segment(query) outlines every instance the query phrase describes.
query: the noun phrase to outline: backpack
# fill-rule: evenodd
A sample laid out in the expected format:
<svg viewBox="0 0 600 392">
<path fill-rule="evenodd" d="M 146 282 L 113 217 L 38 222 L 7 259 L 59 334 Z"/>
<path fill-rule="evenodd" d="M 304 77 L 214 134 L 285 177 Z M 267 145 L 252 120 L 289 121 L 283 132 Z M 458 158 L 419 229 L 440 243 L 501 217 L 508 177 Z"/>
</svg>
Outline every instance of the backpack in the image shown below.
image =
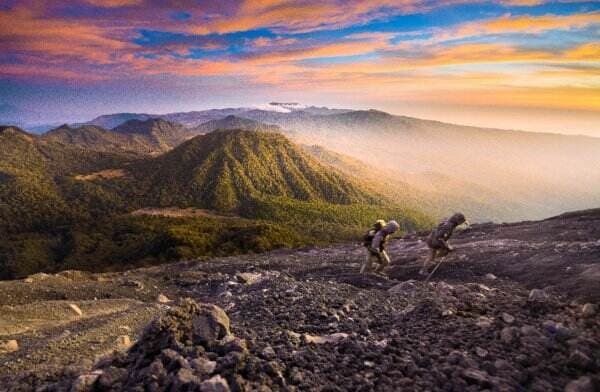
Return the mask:
<svg viewBox="0 0 600 392">
<path fill-rule="evenodd" d="M 375 229 L 369 229 L 369 230 L 363 237 L 363 246 L 368 247 L 370 247 L 372 243 L 374 237 L 377 232 Z"/>
</svg>

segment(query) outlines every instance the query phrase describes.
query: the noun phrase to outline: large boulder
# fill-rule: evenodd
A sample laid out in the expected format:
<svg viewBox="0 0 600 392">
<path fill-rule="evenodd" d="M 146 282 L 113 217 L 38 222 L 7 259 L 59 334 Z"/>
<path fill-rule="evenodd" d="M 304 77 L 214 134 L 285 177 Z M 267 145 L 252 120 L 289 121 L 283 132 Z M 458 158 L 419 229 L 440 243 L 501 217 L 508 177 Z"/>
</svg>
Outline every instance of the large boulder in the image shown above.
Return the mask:
<svg viewBox="0 0 600 392">
<path fill-rule="evenodd" d="M 192 321 L 193 329 L 193 337 L 194 343 L 199 343 L 208 347 L 214 346 L 217 342 L 231 334 L 230 329 L 230 321 L 226 313 L 220 308 L 214 305 L 202 305 L 198 313 L 194 317 Z"/>
</svg>

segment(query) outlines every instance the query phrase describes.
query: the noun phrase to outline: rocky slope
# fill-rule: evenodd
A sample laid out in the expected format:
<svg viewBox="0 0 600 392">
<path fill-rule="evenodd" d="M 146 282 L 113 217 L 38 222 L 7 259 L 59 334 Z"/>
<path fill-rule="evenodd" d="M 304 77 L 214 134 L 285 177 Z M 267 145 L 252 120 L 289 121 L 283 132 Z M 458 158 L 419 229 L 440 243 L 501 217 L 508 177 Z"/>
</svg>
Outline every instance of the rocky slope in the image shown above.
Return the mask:
<svg viewBox="0 0 600 392">
<path fill-rule="evenodd" d="M 161 390 L 402 390 L 593 391 L 599 387 L 600 355 L 600 209 L 568 214 L 543 221 L 500 225 L 475 225 L 452 238 L 457 251 L 449 255 L 428 284 L 416 273 L 427 253 L 422 236 L 414 235 L 391 241 L 389 250 L 393 260 L 387 278 L 356 273 L 365 251 L 358 245 L 345 245 L 187 262 L 120 273 L 92 274 L 70 271 L 55 275 L 34 275 L 23 281 L 0 282 L 0 341 L 6 342 L 0 358 L 0 384 L 4 390 L 74 391 Z"/>
</svg>

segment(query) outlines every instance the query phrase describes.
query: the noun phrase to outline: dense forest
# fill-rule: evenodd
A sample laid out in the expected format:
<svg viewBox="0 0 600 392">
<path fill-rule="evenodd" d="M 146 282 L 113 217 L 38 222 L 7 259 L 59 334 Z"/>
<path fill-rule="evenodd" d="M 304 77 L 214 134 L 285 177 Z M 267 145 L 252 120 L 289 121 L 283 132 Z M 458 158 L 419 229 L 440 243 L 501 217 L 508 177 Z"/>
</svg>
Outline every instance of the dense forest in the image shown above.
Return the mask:
<svg viewBox="0 0 600 392">
<path fill-rule="evenodd" d="M 280 134 L 259 131 L 221 130 L 198 136 L 157 157 L 113 151 L 96 151 L 31 135 L 13 127 L 2 127 L 0 131 L 0 230 L 0 279 L 18 278 L 39 271 L 54 271 L 66 269 L 113 270 L 206 256 L 235 254 L 359 239 L 366 226 L 381 217 L 400 220 L 403 231 L 418 230 L 431 225 L 430 219 L 419 211 L 403 208 L 329 167 L 322 165 Z M 206 214 L 174 216 L 160 216 L 163 208 L 202 209 Z M 151 208 L 159 212 L 151 216 L 131 213 L 144 208 Z"/>
</svg>

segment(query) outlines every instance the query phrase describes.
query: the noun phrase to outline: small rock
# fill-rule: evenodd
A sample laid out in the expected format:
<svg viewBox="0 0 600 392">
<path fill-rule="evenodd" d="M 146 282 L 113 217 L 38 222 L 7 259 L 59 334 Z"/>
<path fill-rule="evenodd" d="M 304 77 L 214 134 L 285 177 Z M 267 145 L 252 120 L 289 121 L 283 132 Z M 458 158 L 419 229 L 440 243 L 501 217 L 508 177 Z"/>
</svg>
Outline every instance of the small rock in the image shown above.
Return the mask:
<svg viewBox="0 0 600 392">
<path fill-rule="evenodd" d="M 456 313 L 451 309 L 446 309 L 442 312 L 442 316 L 444 317 L 448 317 L 453 315 Z"/>
<path fill-rule="evenodd" d="M 174 379 L 172 390 L 178 390 L 187 389 L 188 386 L 196 386 L 200 384 L 200 379 L 196 376 L 194 374 L 192 370 L 187 368 L 181 368 L 177 373 Z"/>
<path fill-rule="evenodd" d="M 585 318 L 589 318 L 594 317 L 597 313 L 597 306 L 591 303 L 587 303 L 583 305 L 582 310 L 582 316 Z"/>
<path fill-rule="evenodd" d="M 128 280 L 124 282 L 123 285 L 135 288 L 136 290 L 140 290 L 144 288 L 144 286 L 142 282 L 135 280 Z"/>
<path fill-rule="evenodd" d="M 215 370 L 217 366 L 217 362 L 208 360 L 204 358 L 200 357 L 192 360 L 191 363 L 192 368 L 193 368 L 204 375 L 211 375 Z"/>
<path fill-rule="evenodd" d="M 230 390 L 229 386 L 226 380 L 219 375 L 216 375 L 210 379 L 205 381 L 200 384 L 200 392 L 229 392 Z"/>
<path fill-rule="evenodd" d="M 548 295 L 544 290 L 538 289 L 532 289 L 529 294 L 528 300 L 532 302 L 543 302 L 547 300 L 548 299 Z"/>
<path fill-rule="evenodd" d="M 478 347 L 477 346 L 475 350 L 477 355 L 477 356 L 481 358 L 486 358 L 488 354 L 488 351 L 482 348 Z"/>
<path fill-rule="evenodd" d="M 520 332 L 525 336 L 539 336 L 541 335 L 540 331 L 536 328 L 532 326 L 528 325 L 527 325 L 520 327 Z"/>
<path fill-rule="evenodd" d="M 255 284 L 263 280 L 263 276 L 261 273 L 257 273 L 246 272 L 242 273 L 237 273 L 236 276 L 237 280 L 242 283 L 246 284 L 251 285 Z"/>
<path fill-rule="evenodd" d="M 275 350 L 269 345 L 268 344 L 261 352 L 261 354 L 264 359 L 271 360 L 275 359 L 277 355 L 276 354 Z"/>
<path fill-rule="evenodd" d="M 479 317 L 476 323 L 477 326 L 481 328 L 489 328 L 492 326 L 492 322 L 493 320 L 487 317 L 483 316 L 482 316 L 480 317 Z"/>
<path fill-rule="evenodd" d="M 161 293 L 162 294 L 159 294 L 157 298 L 157 302 L 164 304 L 171 302 L 171 301 L 168 297 Z"/>
<path fill-rule="evenodd" d="M 500 334 L 500 338 L 502 342 L 506 344 L 510 344 L 516 341 L 519 335 L 519 330 L 515 327 L 506 327 L 501 330 Z"/>
<path fill-rule="evenodd" d="M 97 382 L 99 386 L 107 390 L 108 390 L 112 387 L 117 383 L 125 380 L 128 374 L 127 369 L 110 366 L 112 367 L 105 368 L 99 378 Z"/>
<path fill-rule="evenodd" d="M 8 340 L 8 341 L 1 343 L 0 344 L 0 353 L 8 353 L 18 351 L 19 347 L 18 342 L 15 340 Z"/>
<path fill-rule="evenodd" d="M 490 385 L 490 378 L 487 372 L 475 369 L 467 369 L 463 371 L 463 377 L 472 383 L 478 384 L 482 386 Z"/>
<path fill-rule="evenodd" d="M 595 388 L 593 382 L 591 378 L 587 376 L 584 376 L 570 382 L 565 388 L 565 392 L 594 392 Z"/>
<path fill-rule="evenodd" d="M 570 365 L 581 369 L 588 369 L 593 366 L 593 362 L 591 358 L 584 353 L 579 350 L 575 350 L 569 355 L 568 362 Z"/>
<path fill-rule="evenodd" d="M 23 282 L 29 284 L 33 283 L 34 282 L 33 278 L 29 277 L 28 277 L 24 279 Z"/>
<path fill-rule="evenodd" d="M 74 311 L 80 318 L 83 314 L 80 308 L 75 304 L 69 304 L 69 307 Z"/>
<path fill-rule="evenodd" d="M 515 319 L 515 317 L 507 313 L 502 313 L 501 316 L 502 319 L 505 323 L 510 324 L 514 323 Z"/>
<path fill-rule="evenodd" d="M 492 280 L 496 280 L 497 278 L 494 274 L 490 273 L 488 273 L 485 275 L 485 279 Z"/>
<path fill-rule="evenodd" d="M 93 386 L 101 375 L 103 371 L 96 371 L 91 373 L 78 376 L 71 386 L 70 392 L 85 392 L 93 390 Z"/>
<path fill-rule="evenodd" d="M 448 363 L 453 365 L 457 365 L 464 361 L 465 358 L 462 352 L 455 350 L 451 352 L 450 352 L 447 357 L 447 361 Z"/>
<path fill-rule="evenodd" d="M 364 361 L 365 368 L 366 367 L 371 368 L 375 367 L 375 363 L 371 361 Z"/>
<path fill-rule="evenodd" d="M 494 367 L 499 370 L 503 371 L 504 370 L 510 370 L 512 369 L 512 365 L 507 360 L 501 359 L 499 359 L 494 362 Z"/>
<path fill-rule="evenodd" d="M 334 334 L 323 336 L 313 336 L 308 334 L 302 335 L 307 343 L 319 344 L 334 343 L 338 343 L 343 340 L 348 339 L 349 335 L 345 333 L 334 333 Z"/>
<path fill-rule="evenodd" d="M 573 332 L 568 328 L 561 323 L 559 323 L 549 320 L 544 321 L 542 325 L 546 331 L 560 338 L 565 339 L 573 336 Z"/>
<path fill-rule="evenodd" d="M 131 341 L 129 336 L 127 335 L 122 335 L 117 338 L 117 350 L 122 351 L 128 349 L 131 345 Z"/>
</svg>

